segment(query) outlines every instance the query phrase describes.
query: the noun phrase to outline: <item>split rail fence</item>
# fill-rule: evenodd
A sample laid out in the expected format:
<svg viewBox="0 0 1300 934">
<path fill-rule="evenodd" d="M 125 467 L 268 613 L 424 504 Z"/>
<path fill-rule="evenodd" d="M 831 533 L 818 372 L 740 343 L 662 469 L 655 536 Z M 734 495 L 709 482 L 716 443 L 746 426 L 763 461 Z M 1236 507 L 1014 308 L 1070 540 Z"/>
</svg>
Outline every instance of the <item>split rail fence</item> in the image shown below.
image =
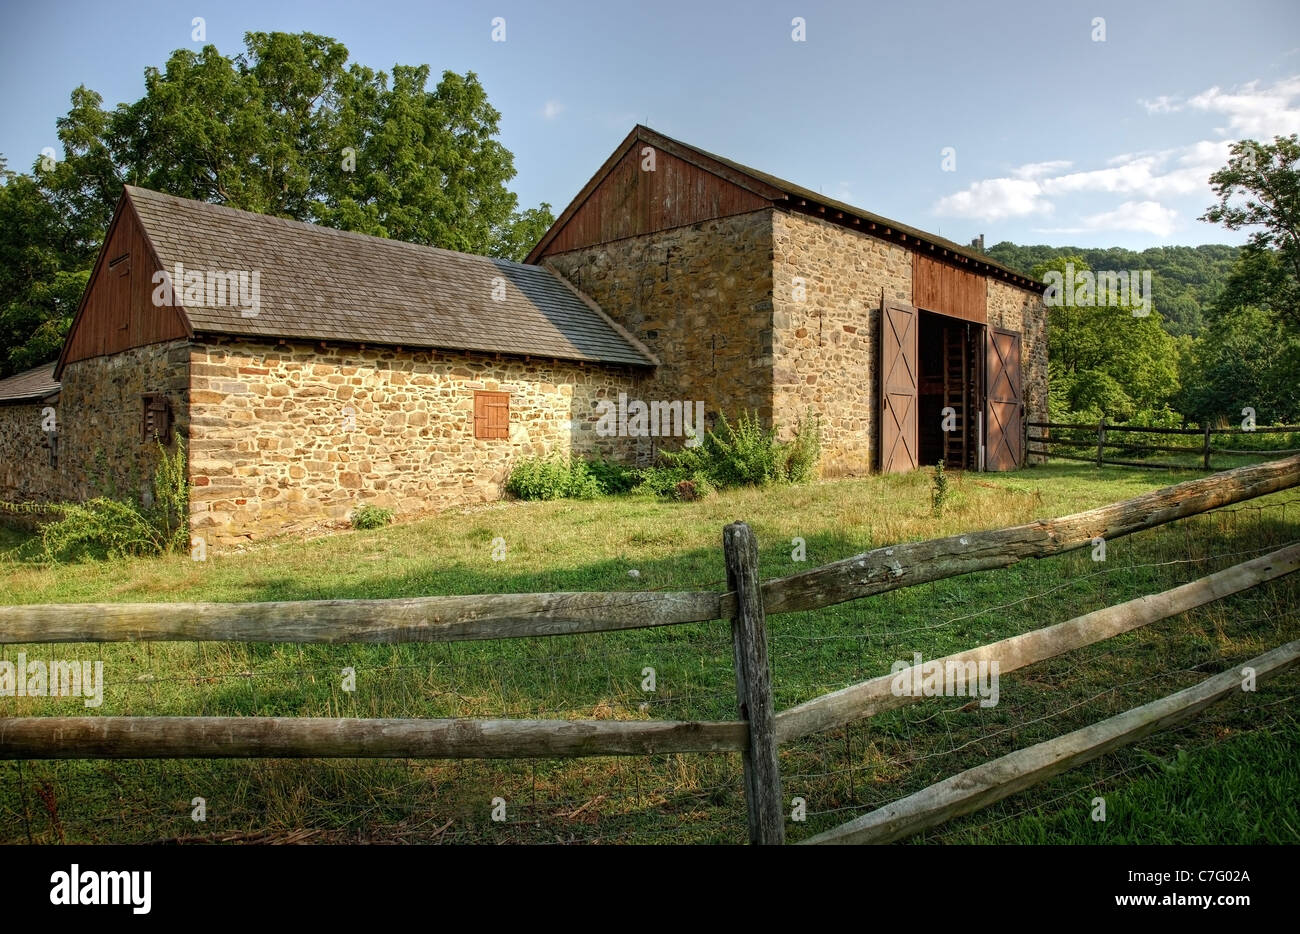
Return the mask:
<svg viewBox="0 0 1300 934">
<path fill-rule="evenodd" d="M 726 620 L 731 624 L 738 718 L 731 721 L 640 721 L 513 719 L 358 719 L 293 717 L 98 716 L 94 717 L 0 717 L 0 759 L 279 758 L 550 758 L 678 753 L 741 753 L 750 842 L 776 845 L 786 840 L 779 746 L 919 701 L 919 695 L 892 693 L 893 674 L 872 678 L 778 712 L 774 708 L 765 617 L 826 607 L 934 581 L 1060 554 L 1300 485 L 1300 455 L 1200 478 L 1082 513 L 996 530 L 883 547 L 783 578 L 760 581 L 756 537 L 744 521 L 726 526 L 722 536 L 729 588 L 726 592 L 523 593 L 393 599 L 222 603 L 21 605 L 0 607 L 0 643 L 220 641 L 278 643 L 392 643 L 503 639 L 601 632 Z M 1241 687 L 1235 668 L 1097 724 L 992 760 L 804 841 L 811 843 L 887 842 L 907 836 L 1017 793 L 1053 775 L 1186 719 Z M 997 661 L 1005 673 L 1126 633 L 1300 570 L 1300 544 L 1292 544 L 1169 590 L 1105 607 L 1075 618 L 934 660 L 945 665 Z M 1244 663 L 1261 681 L 1300 660 L 1299 639 Z"/>
<path fill-rule="evenodd" d="M 1026 422 L 1027 454 L 1043 457 L 1107 465 L 1188 470 L 1191 465 L 1123 459 L 1105 456 L 1108 446 L 1138 457 L 1152 452 L 1196 455 L 1200 457 L 1202 470 L 1211 470 L 1212 454 L 1275 457 L 1300 453 L 1300 449 L 1278 449 L 1262 450 L 1216 446 L 1212 444 L 1212 436 L 1263 435 L 1285 435 L 1300 431 L 1300 425 L 1264 426 L 1250 429 L 1238 428 L 1212 428 L 1208 423 L 1199 428 L 1178 428 L 1111 425 L 1103 418 L 1095 425 L 1076 423 Z M 1119 437 L 1126 434 L 1134 435 L 1191 436 L 1202 440 L 1197 446 L 1148 443 L 1140 441 L 1126 441 Z M 1065 447 L 1076 453 L 1062 453 L 1052 450 L 1053 446 Z M 1069 432 L 1063 437 L 1049 435 L 1049 431 Z M 1038 429 L 1038 435 L 1029 435 L 1028 429 Z M 1086 450 L 1096 452 L 1085 456 L 1081 452 Z"/>
</svg>

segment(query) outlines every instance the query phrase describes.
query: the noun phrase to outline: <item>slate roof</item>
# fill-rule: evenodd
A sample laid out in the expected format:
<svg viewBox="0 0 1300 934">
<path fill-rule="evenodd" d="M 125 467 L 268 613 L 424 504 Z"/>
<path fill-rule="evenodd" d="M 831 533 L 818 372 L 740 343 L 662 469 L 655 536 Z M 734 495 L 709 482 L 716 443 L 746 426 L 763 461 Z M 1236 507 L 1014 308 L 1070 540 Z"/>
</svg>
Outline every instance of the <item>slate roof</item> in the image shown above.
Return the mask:
<svg viewBox="0 0 1300 934">
<path fill-rule="evenodd" d="M 503 353 L 644 366 L 658 364 L 654 355 L 554 272 L 546 268 L 353 233 L 171 196 L 129 185 L 125 191 L 162 265 L 170 274 L 179 262 L 186 270 L 258 272 L 259 307 L 255 316 L 245 316 L 237 306 L 183 306 L 193 332 L 272 338 L 301 338 Z"/>
<path fill-rule="evenodd" d="M 57 394 L 62 386 L 53 376 L 55 361 L 0 380 L 0 403 L 11 402 L 35 402 Z"/>
</svg>

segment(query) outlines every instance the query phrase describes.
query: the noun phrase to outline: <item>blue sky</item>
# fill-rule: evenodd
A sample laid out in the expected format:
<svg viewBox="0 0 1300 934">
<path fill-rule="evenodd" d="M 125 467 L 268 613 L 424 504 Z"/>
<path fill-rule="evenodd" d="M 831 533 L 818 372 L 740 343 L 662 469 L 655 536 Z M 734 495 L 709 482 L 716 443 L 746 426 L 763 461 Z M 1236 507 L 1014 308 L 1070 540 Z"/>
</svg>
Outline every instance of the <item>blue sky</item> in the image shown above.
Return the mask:
<svg viewBox="0 0 1300 934">
<path fill-rule="evenodd" d="M 983 232 L 987 240 L 1141 248 L 1164 244 L 1241 243 L 1245 237 L 1195 219 L 1212 202 L 1206 176 L 1225 161 L 1230 140 L 1300 131 L 1300 2 L 1274 2 L 857 2 L 821 3 L 804 0 L 605 2 L 305 2 L 137 3 L 67 2 L 6 2 L 0 48 L 0 149 L 13 167 L 29 168 L 44 146 L 57 146 L 54 121 L 68 110 L 68 93 L 81 82 L 100 92 L 109 106 L 142 95 L 144 67 L 161 66 L 174 48 L 193 47 L 191 19 L 203 16 L 208 40 L 229 56 L 242 50 L 242 34 L 252 30 L 314 31 L 344 41 L 355 61 L 386 70 L 395 62 L 478 73 L 501 116 L 501 140 L 516 155 L 515 189 L 525 207 L 546 200 L 560 211 L 636 122 L 883 215 L 963 242 Z M 492 42 L 492 18 L 506 19 L 505 42 Z M 945 146 L 955 149 L 955 172 L 943 169 Z M 794 18 L 804 20 L 805 41 L 792 39 Z M 1094 41 L 1097 17 L 1104 18 L 1105 41 Z"/>
</svg>

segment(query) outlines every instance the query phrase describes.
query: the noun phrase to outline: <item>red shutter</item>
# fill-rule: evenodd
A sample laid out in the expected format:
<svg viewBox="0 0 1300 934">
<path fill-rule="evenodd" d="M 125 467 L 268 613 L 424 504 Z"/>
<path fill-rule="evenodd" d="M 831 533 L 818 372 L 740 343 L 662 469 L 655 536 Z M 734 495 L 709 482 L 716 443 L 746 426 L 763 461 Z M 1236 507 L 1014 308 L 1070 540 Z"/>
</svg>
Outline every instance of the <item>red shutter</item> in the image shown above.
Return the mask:
<svg viewBox="0 0 1300 934">
<path fill-rule="evenodd" d="M 475 439 L 496 440 L 509 439 L 509 394 L 500 392 L 487 392 L 477 391 L 474 398 L 474 435 Z"/>
<path fill-rule="evenodd" d="M 918 467 L 917 444 L 917 367 L 918 313 L 913 306 L 887 302 L 882 309 L 879 376 L 880 468 L 885 473 L 909 471 Z"/>
<path fill-rule="evenodd" d="M 1023 445 L 1021 387 L 1021 335 L 1017 332 L 989 327 L 986 339 L 986 368 L 985 469 L 995 471 L 1010 470 L 1021 466 Z"/>
</svg>

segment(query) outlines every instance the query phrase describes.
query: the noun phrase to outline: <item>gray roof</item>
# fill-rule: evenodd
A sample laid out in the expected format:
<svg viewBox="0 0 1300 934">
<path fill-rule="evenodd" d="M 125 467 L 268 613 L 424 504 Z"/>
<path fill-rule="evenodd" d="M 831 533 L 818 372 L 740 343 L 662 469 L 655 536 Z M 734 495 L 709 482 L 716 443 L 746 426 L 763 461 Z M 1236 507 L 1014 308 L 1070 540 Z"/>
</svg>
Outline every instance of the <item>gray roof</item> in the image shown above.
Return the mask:
<svg viewBox="0 0 1300 934">
<path fill-rule="evenodd" d="M 505 353 L 619 364 L 652 365 L 658 362 L 649 351 L 555 273 L 546 268 L 353 233 L 171 196 L 128 185 L 125 190 L 164 269 L 171 273 L 179 262 L 189 271 L 258 273 L 259 307 L 255 316 L 245 316 L 235 304 L 183 306 L 194 332 L 273 338 L 300 338 Z"/>
<path fill-rule="evenodd" d="M 53 376 L 55 361 L 0 380 L 0 402 L 35 402 L 59 393 L 61 385 Z"/>
</svg>

